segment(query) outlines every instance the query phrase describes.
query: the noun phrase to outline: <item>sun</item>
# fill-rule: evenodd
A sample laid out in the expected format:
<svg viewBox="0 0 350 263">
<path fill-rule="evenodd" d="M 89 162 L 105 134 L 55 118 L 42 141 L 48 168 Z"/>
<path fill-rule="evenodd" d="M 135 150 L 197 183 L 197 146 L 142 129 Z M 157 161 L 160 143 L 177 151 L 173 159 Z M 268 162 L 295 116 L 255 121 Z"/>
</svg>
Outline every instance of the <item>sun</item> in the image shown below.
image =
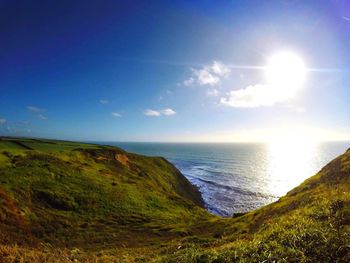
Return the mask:
<svg viewBox="0 0 350 263">
<path fill-rule="evenodd" d="M 295 91 L 303 87 L 304 79 L 305 81 L 305 65 L 303 61 L 300 56 L 291 52 L 279 52 L 274 55 L 270 58 L 266 67 L 266 75 L 268 83 L 273 86 L 279 89 L 283 89 L 287 90 L 291 92 Z"/>
</svg>

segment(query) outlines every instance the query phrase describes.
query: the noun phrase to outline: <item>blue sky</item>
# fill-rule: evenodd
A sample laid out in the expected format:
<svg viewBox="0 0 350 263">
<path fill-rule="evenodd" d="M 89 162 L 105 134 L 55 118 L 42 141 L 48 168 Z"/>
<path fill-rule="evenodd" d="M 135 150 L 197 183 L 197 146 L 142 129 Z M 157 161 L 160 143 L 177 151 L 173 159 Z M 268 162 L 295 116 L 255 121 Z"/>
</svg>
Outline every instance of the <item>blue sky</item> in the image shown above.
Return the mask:
<svg viewBox="0 0 350 263">
<path fill-rule="evenodd" d="M 350 139 L 350 86 L 350 1 L 282 1 L 48 1 L 4 1 L 0 1 L 0 100 L 0 131 L 2 135 L 40 137 L 77 140 L 124 141 L 253 141 L 268 140 L 282 134 L 287 136 L 312 137 L 322 140 Z M 266 67 L 274 56 L 283 52 L 292 54 L 302 61 L 305 68 L 302 87 L 296 90 L 288 80 L 293 80 L 293 74 L 279 85 L 279 91 L 271 91 L 266 79 Z M 273 70 L 273 79 L 279 74 Z"/>
</svg>

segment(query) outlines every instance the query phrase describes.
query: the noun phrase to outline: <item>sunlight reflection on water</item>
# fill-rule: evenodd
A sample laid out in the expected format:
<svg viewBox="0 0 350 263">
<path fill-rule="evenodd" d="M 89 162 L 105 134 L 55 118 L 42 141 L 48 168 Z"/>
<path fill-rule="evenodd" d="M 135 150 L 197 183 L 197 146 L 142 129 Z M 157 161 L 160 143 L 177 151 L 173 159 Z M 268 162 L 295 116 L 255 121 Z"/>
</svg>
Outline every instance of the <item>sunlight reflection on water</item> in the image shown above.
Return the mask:
<svg viewBox="0 0 350 263">
<path fill-rule="evenodd" d="M 298 185 L 314 173 L 318 163 L 317 161 L 318 147 L 317 143 L 311 142 L 297 142 L 293 141 L 288 143 L 272 143 L 267 146 L 267 179 L 266 183 L 268 191 L 273 195 L 277 196 L 281 196 L 285 194 L 294 187 Z"/>
</svg>

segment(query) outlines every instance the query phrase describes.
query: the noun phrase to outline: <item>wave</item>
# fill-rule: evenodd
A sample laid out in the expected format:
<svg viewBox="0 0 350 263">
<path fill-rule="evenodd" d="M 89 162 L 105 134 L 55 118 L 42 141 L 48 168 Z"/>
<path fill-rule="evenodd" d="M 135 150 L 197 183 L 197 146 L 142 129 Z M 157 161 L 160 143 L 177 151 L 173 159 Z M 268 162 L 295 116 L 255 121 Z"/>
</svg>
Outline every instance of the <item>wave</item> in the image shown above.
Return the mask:
<svg viewBox="0 0 350 263">
<path fill-rule="evenodd" d="M 216 187 L 216 188 L 228 190 L 240 195 L 245 195 L 257 197 L 270 198 L 278 198 L 275 196 L 259 192 L 250 191 L 250 190 L 237 187 L 233 186 L 225 185 L 218 182 L 193 176 L 188 174 L 185 174 L 185 176 L 189 178 L 190 181 L 196 180 L 202 182 L 202 183 L 212 185 Z"/>
</svg>

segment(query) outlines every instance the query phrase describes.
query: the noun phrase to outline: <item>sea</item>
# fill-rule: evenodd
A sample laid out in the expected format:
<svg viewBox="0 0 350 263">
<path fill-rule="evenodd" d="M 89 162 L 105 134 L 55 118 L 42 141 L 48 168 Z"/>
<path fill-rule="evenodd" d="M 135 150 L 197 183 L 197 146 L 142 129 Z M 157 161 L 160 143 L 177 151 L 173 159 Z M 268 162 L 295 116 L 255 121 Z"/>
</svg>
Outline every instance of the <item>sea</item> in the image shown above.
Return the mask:
<svg viewBox="0 0 350 263">
<path fill-rule="evenodd" d="M 309 177 L 315 174 L 330 161 L 350 148 L 350 142 L 335 142 L 313 143 L 300 142 L 270 143 L 154 143 L 129 142 L 105 142 L 105 144 L 118 146 L 128 151 L 149 156 L 161 156 L 173 163 L 190 182 L 198 187 L 201 193 L 207 209 L 214 214 L 229 218 L 235 213 L 247 212 L 273 202 L 301 183 Z"/>
</svg>

